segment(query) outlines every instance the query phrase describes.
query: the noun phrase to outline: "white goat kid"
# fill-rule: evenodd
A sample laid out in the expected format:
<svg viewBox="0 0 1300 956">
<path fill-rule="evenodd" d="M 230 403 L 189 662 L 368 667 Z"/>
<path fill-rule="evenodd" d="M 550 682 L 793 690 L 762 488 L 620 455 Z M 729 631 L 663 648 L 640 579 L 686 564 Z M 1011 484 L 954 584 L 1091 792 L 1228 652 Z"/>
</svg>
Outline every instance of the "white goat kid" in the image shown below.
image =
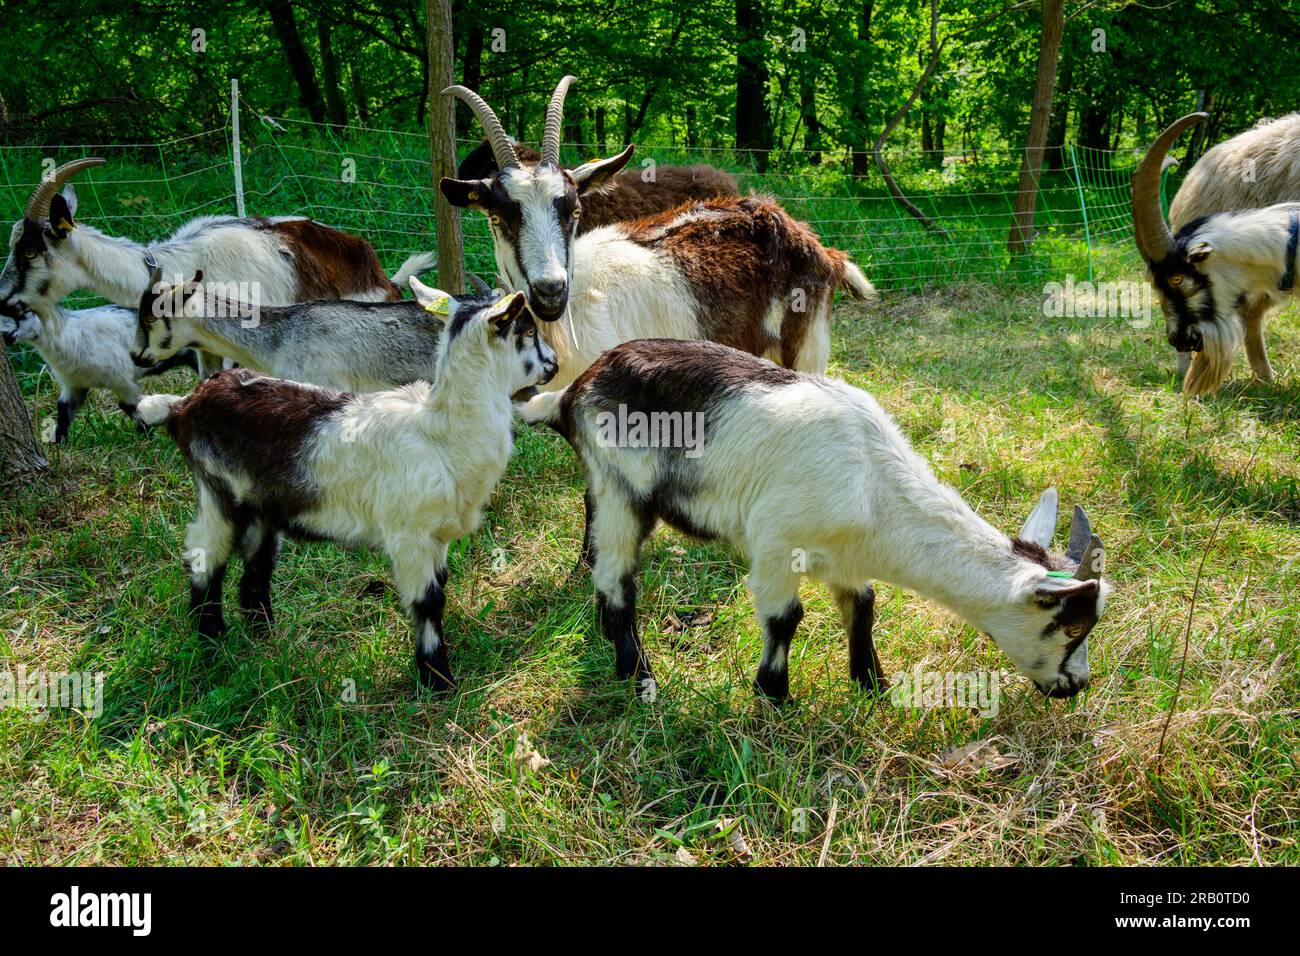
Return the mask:
<svg viewBox="0 0 1300 956">
<path fill-rule="evenodd" d="M 104 388 L 117 398 L 121 411 L 133 418 L 141 393 L 140 379 L 186 364 L 188 356 L 176 356 L 163 363 L 151 363 L 143 367 L 133 362 L 130 349 L 135 330 L 135 312 L 116 306 L 106 306 L 77 310 L 65 310 L 57 305 L 43 310 L 45 318 L 30 317 L 21 323 L 0 314 L 0 335 L 6 343 L 27 342 L 40 354 L 60 387 L 53 441 L 59 444 L 66 439 L 72 419 L 85 401 L 91 389 Z"/>
<path fill-rule="evenodd" d="M 643 695 L 653 677 L 634 625 L 638 548 L 660 519 L 692 535 L 729 541 L 749 556 L 749 585 L 766 640 L 755 690 L 779 701 L 788 695 L 787 651 L 803 612 L 798 593 L 802 576 L 825 581 L 841 609 L 849 639 L 850 676 L 864 686 L 883 689 L 885 681 L 872 640 L 873 580 L 886 580 L 939 602 L 990 636 L 1045 695 L 1076 695 L 1089 681 L 1087 636 L 1103 612 L 1110 587 L 1102 578 L 1103 551 L 1083 512 L 1076 508 L 1067 556 L 1048 553 L 1058 507 L 1055 490 L 1044 493 L 1017 540 L 985 522 L 915 454 L 889 417 L 869 395 L 840 381 L 800 374 L 713 343 L 644 340 L 611 349 L 566 390 L 537 395 L 520 408 L 525 420 L 546 422 L 566 436 L 583 463 L 592 515 L 589 549 L 601 628 L 615 648 L 618 675 L 639 678 Z M 670 422 L 693 418 L 695 441 L 652 439 L 643 424 L 665 414 Z"/>
<path fill-rule="evenodd" d="M 268 378 L 243 369 L 223 371 L 201 382 L 190 396 L 146 396 L 137 413 L 147 426 L 164 423 L 187 459 L 198 493 L 198 511 L 185 536 L 191 563 L 191 605 L 201 635 L 218 636 L 225 628 L 220 595 L 229 555 L 238 547 L 244 560 L 240 602 L 255 626 L 269 626 L 272 616 L 269 583 L 282 534 L 385 549 L 392 561 L 395 583 L 414 620 L 418 680 L 437 690 L 453 685 L 442 621 L 449 543 L 477 529 L 487 501 L 506 468 L 513 444 L 511 396 L 545 381 L 555 372 L 554 355 L 536 335 L 523 296 L 459 301 L 416 284 L 417 295 L 430 309 L 450 308 L 451 316 L 438 357 L 435 384 L 418 382 L 391 391 L 354 395 Z"/>
</svg>

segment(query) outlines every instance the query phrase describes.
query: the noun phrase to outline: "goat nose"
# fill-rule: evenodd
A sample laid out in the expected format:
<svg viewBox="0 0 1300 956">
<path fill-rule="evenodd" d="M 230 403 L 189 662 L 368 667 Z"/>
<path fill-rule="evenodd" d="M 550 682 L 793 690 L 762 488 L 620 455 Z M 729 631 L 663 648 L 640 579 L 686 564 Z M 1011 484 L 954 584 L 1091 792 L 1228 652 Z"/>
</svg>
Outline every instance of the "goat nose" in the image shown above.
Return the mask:
<svg viewBox="0 0 1300 956">
<path fill-rule="evenodd" d="M 565 294 L 567 287 L 567 282 L 563 279 L 543 279 L 533 282 L 533 290 L 540 298 L 553 301 Z"/>
</svg>

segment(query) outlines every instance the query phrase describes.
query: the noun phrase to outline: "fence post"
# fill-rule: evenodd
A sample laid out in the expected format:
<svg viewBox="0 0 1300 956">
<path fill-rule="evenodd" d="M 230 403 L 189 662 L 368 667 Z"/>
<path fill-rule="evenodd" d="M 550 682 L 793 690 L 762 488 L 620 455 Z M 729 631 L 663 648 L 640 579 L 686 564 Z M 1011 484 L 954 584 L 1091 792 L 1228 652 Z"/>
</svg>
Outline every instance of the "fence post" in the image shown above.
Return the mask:
<svg viewBox="0 0 1300 956">
<path fill-rule="evenodd" d="M 1085 240 L 1088 251 L 1088 282 L 1094 281 L 1093 248 L 1091 238 L 1085 195 L 1078 163 L 1075 146 L 1072 142 L 1069 146 L 1072 167 L 1076 184 L 1077 194 L 1085 232 Z"/>
<path fill-rule="evenodd" d="M 238 81 L 237 77 L 231 77 L 231 142 L 235 191 L 236 213 L 242 219 L 245 215 L 244 186 L 242 176 L 242 159 L 240 149 L 240 116 L 238 98 Z"/>
<path fill-rule="evenodd" d="M 455 177 L 457 173 L 455 131 L 455 99 L 441 94 L 442 89 L 454 83 L 454 53 L 450 0 L 425 0 L 427 25 L 428 77 L 428 116 L 432 180 L 434 185 L 435 227 L 440 288 L 454 295 L 461 295 L 465 288 L 465 273 L 460 210 L 442 199 L 436 187 L 440 177 Z"/>
</svg>

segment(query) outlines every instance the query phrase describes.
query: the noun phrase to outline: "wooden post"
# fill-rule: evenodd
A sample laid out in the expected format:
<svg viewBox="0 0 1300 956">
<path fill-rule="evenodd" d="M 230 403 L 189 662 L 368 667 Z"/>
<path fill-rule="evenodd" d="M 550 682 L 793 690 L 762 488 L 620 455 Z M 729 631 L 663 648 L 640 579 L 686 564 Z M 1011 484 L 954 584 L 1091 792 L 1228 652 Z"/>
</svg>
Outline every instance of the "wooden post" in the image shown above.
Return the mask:
<svg viewBox="0 0 1300 956">
<path fill-rule="evenodd" d="M 434 186 L 444 176 L 455 177 L 457 167 L 455 135 L 455 99 L 440 93 L 444 88 L 455 83 L 452 20 L 449 0 L 426 0 L 430 155 Z M 435 227 L 437 244 L 439 288 L 453 295 L 461 295 L 465 290 L 462 231 L 459 211 L 438 194 L 435 198 Z"/>
</svg>

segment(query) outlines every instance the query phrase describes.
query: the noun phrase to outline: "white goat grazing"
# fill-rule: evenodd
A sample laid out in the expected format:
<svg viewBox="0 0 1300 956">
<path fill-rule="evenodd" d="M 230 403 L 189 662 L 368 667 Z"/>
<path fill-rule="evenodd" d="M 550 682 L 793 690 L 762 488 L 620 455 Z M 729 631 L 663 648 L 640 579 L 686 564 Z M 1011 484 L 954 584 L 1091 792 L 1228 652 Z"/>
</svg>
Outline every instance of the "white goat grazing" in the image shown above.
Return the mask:
<svg viewBox="0 0 1300 956">
<path fill-rule="evenodd" d="M 158 272 L 141 299 L 132 359 L 147 367 L 192 347 L 275 377 L 347 391 L 372 391 L 395 387 L 419 379 L 432 380 L 434 361 L 445 324 L 415 299 L 392 302 L 315 301 L 280 307 L 252 307 L 225 299 L 204 284 L 201 270 L 190 282 L 175 286 L 160 282 Z M 412 276 L 411 286 L 432 293 Z"/>
<path fill-rule="evenodd" d="M 1067 557 L 1048 553 L 1056 518 L 1056 492 L 1044 492 L 1018 539 L 1010 539 L 983 520 L 914 453 L 893 422 L 869 395 L 842 382 L 801 374 L 713 343 L 643 340 L 612 348 L 566 390 L 537 395 L 520 408 L 525 420 L 548 422 L 567 438 L 584 464 L 591 515 L 589 550 L 601 628 L 615 648 L 618 676 L 638 678 L 643 694 L 654 679 L 634 626 L 638 548 L 660 519 L 695 536 L 725 540 L 745 551 L 750 563 L 749 585 L 766 640 L 755 690 L 779 701 L 788 695 L 787 650 L 802 614 L 798 585 L 805 574 L 829 584 L 849 634 L 850 675 L 862 685 L 883 689 L 885 683 L 871 636 L 875 578 L 911 589 L 950 608 L 985 633 L 1049 696 L 1072 696 L 1086 685 L 1089 674 L 1087 636 L 1103 612 L 1110 585 L 1101 579 L 1103 550 L 1081 509 L 1076 508 Z"/>
<path fill-rule="evenodd" d="M 563 104 L 571 77 L 563 78 L 548 107 L 540 161 L 523 164 L 495 114 L 480 97 L 460 85 L 448 89 L 467 103 L 484 126 L 500 169 L 481 181 L 443 178 L 438 186 L 450 204 L 480 209 L 489 219 L 499 273 L 506 288 L 527 293 L 530 310 L 545 323 L 540 330 L 559 355 L 560 371 L 553 386 L 567 385 L 607 348 L 637 338 L 703 339 L 720 342 L 803 371 L 824 372 L 830 353 L 830 308 L 837 288 L 863 300 L 874 300 L 875 290 L 844 252 L 824 247 L 809 226 L 793 219 L 774 200 L 764 197 L 720 197 L 686 204 L 666 212 L 577 234 L 583 196 L 603 188 L 631 157 L 631 145 L 619 155 L 566 170 L 558 162 Z"/>
<path fill-rule="evenodd" d="M 187 459 L 198 493 L 198 510 L 185 538 L 191 562 L 191 604 L 201 635 L 216 636 L 224 630 L 221 602 L 222 583 L 231 551 L 238 546 L 244 561 L 240 602 L 256 626 L 271 623 L 269 584 L 282 533 L 386 549 L 391 559 L 397 587 L 415 622 L 417 670 L 421 683 L 439 690 L 453 685 L 442 624 L 449 543 L 475 530 L 491 493 L 506 468 L 513 443 L 511 396 L 554 375 L 555 356 L 538 337 L 522 296 L 460 300 L 417 286 L 426 308 L 451 310 L 432 385 L 421 381 L 390 391 L 353 395 L 265 377 L 243 369 L 221 372 L 201 382 L 190 396 L 146 396 L 137 413 L 146 426 L 164 423 Z"/>
<path fill-rule="evenodd" d="M 33 316 L 20 323 L 0 314 L 0 334 L 6 343 L 27 342 L 42 356 L 60 388 L 53 441 L 60 444 L 67 437 L 71 421 L 93 388 L 105 388 L 114 394 L 122 411 L 131 418 L 142 393 L 139 384 L 141 379 L 193 361 L 188 355 L 175 356 L 162 363 L 153 363 L 142 367 L 133 362 L 130 350 L 135 331 L 136 317 L 133 311 L 116 306 L 106 306 L 77 310 L 65 310 L 58 306 L 42 308 L 43 319 Z"/>
</svg>

